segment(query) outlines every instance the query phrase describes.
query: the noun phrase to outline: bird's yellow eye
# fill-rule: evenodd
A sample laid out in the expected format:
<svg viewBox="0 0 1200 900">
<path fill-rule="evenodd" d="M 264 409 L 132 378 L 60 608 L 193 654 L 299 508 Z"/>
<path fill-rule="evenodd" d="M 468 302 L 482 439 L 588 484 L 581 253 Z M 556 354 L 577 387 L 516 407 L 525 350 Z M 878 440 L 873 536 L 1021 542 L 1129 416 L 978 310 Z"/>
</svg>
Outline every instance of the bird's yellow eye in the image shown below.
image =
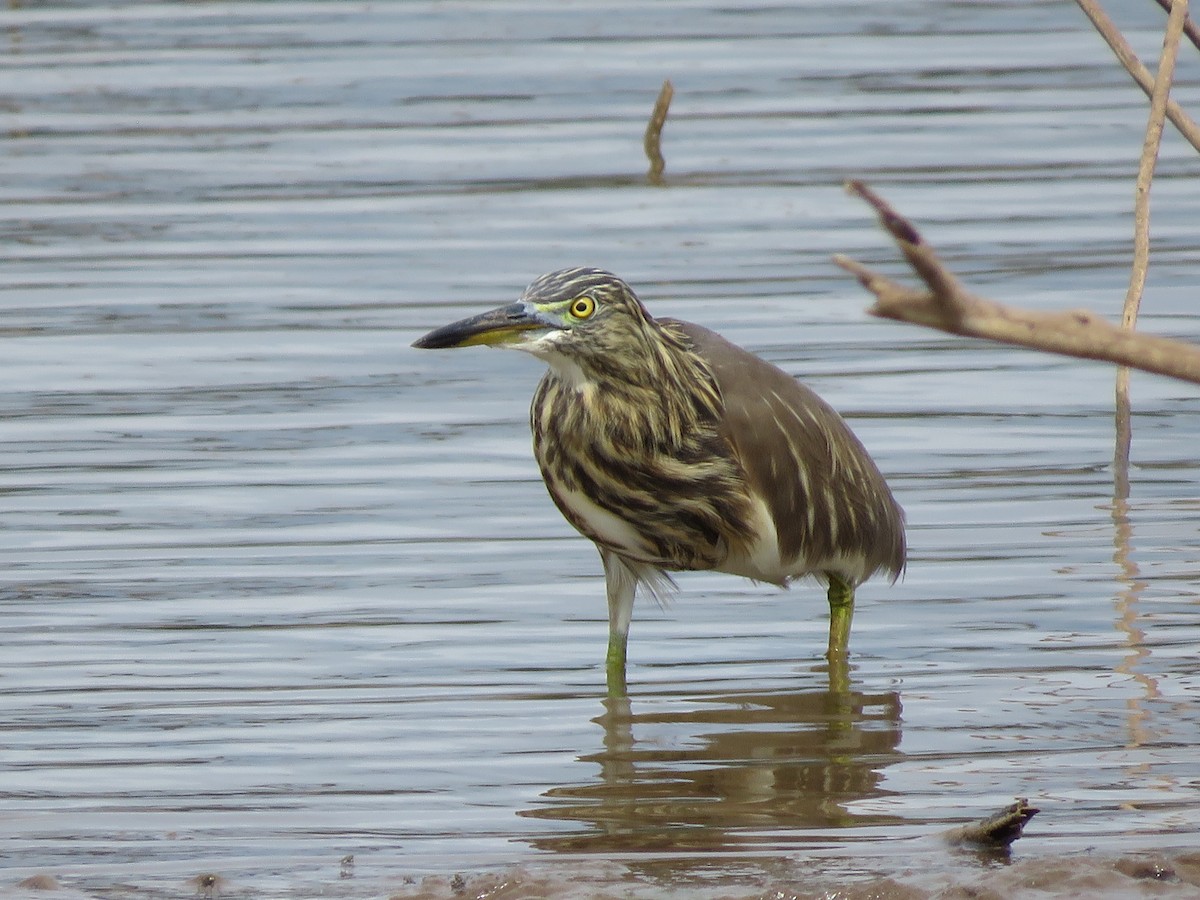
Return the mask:
<svg viewBox="0 0 1200 900">
<path fill-rule="evenodd" d="M 571 314 L 574 318 L 582 320 L 589 318 L 595 311 L 596 305 L 594 299 L 588 296 L 580 296 L 572 301 L 569 308 Z"/>
</svg>

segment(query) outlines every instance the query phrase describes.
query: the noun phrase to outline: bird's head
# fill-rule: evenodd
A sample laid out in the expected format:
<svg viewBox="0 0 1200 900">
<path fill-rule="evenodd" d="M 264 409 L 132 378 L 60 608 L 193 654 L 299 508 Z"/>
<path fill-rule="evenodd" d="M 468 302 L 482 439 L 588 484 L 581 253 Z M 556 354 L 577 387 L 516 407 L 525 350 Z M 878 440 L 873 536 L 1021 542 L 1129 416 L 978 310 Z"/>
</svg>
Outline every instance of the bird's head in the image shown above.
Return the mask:
<svg viewBox="0 0 1200 900">
<path fill-rule="evenodd" d="M 605 361 L 610 367 L 633 354 L 635 359 L 642 352 L 653 321 L 628 284 L 613 274 L 594 268 L 571 268 L 544 275 L 535 280 L 514 303 L 443 326 L 421 337 L 413 347 L 435 349 L 481 345 L 517 348 L 554 362 L 563 359 L 590 369 L 590 363 Z"/>
</svg>

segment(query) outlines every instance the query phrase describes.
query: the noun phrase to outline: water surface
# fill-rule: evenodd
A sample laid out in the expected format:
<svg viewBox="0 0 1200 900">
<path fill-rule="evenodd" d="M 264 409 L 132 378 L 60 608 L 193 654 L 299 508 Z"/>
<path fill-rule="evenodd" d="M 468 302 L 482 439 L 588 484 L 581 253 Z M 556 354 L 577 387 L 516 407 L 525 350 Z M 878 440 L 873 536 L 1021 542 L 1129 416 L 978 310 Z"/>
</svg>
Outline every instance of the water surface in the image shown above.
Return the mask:
<svg viewBox="0 0 1200 900">
<path fill-rule="evenodd" d="M 384 896 L 429 873 L 432 892 L 453 893 L 455 872 L 507 872 L 520 890 L 728 891 L 804 879 L 1003 877 L 975 857 L 951 854 L 931 836 L 1025 795 L 1043 810 L 1015 850 L 1016 867 L 1073 855 L 1195 850 L 1200 827 L 1198 399 L 1192 386 L 1136 375 L 1131 497 L 1114 503 L 1112 373 L 1108 367 L 962 341 L 867 317 L 865 294 L 828 261 L 840 251 L 902 275 L 894 248 L 840 182 L 863 177 L 910 217 L 979 292 L 1023 307 L 1119 310 L 1128 272 L 1133 175 L 1145 117 L 1144 100 L 1072 5 L 1039 3 L 660 4 L 578 3 L 13 4 L 1 14 L 3 383 L 0 387 L 1 883 L 43 872 L 88 895 L 179 896 L 198 873 L 220 873 L 227 894 Z M 709 325 L 805 380 L 845 414 L 887 474 L 909 517 L 911 557 L 905 580 L 861 589 L 849 691 L 831 693 L 821 658 L 828 610 L 817 588 L 774 589 L 719 575 L 685 574 L 671 606 L 639 603 L 631 637 L 628 705 L 603 701 L 605 614 L 599 560 L 548 502 L 530 454 L 525 412 L 540 364 L 512 353 L 419 353 L 408 346 L 425 329 L 513 298 L 537 273 L 578 263 L 607 267 L 629 279 L 654 311 Z M 1200 162 L 1169 135 L 1154 190 L 1154 256 L 1141 327 L 1200 341 L 1194 297 Z M 646 184 L 640 132 L 665 77 L 678 91 L 665 134 L 666 186 Z M 1148 60 L 1160 41 L 1157 9 L 1121 21 Z M 1174 96 L 1186 106 L 1199 98 L 1186 65 Z"/>
</svg>

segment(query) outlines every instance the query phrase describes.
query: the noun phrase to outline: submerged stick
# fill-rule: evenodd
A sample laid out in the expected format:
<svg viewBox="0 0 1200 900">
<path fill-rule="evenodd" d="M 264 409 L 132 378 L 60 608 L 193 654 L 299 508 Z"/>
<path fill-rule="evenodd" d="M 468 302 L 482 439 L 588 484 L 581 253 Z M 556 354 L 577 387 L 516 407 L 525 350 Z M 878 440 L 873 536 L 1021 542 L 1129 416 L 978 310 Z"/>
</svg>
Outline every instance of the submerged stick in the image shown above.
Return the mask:
<svg viewBox="0 0 1200 900">
<path fill-rule="evenodd" d="M 671 80 L 664 80 L 644 135 L 644 151 L 650 163 L 648 174 L 649 181 L 654 184 L 661 184 L 666 163 L 661 150 L 661 137 L 674 91 Z"/>
</svg>

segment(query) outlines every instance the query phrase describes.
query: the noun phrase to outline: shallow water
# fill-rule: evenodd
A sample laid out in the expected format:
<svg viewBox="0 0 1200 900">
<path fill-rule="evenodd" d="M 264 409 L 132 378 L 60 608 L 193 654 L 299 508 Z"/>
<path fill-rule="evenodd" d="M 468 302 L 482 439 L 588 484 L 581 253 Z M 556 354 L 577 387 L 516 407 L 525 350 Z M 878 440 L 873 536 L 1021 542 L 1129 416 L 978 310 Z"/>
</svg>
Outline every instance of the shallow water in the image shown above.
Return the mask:
<svg viewBox="0 0 1200 900">
<path fill-rule="evenodd" d="M 43 872 L 88 895 L 179 895 L 197 873 L 219 872 L 234 893 L 377 895 L 429 873 L 435 893 L 458 871 L 537 872 L 558 892 L 771 884 L 774 877 L 987 876 L 997 862 L 948 852 L 933 836 L 1024 795 L 1042 809 L 1013 853 L 1018 867 L 1073 854 L 1195 850 L 1200 829 L 1198 401 L 1193 387 L 1137 374 L 1130 499 L 1114 503 L 1111 369 L 962 341 L 865 316 L 866 295 L 828 261 L 840 251 L 902 275 L 893 247 L 840 182 L 863 177 L 894 202 L 978 291 L 1019 306 L 1117 311 L 1126 288 L 1133 179 L 1145 104 L 1074 6 L 1031 2 L 961 5 L 930 1 L 839 7 L 689 3 L 59 4 L 0 11 L 0 110 L 4 116 L 0 424 L 0 633 L 0 884 Z M 525 414 L 540 364 L 514 354 L 410 350 L 424 329 L 513 298 L 537 273 L 577 263 L 609 267 L 633 283 L 654 312 L 705 323 L 799 376 L 846 414 L 908 510 L 911 557 L 905 580 L 861 589 L 849 693 L 831 693 L 821 658 L 828 611 L 815 587 L 777 590 L 718 575 L 686 574 L 670 607 L 639 603 L 631 636 L 628 708 L 602 700 L 605 613 L 598 559 L 552 508 L 531 459 Z M 1153 193 L 1155 251 L 1141 327 L 1200 340 L 1194 293 L 1200 162 L 1169 136 Z M 666 186 L 645 183 L 640 133 L 663 77 L 678 91 L 664 137 Z M 1161 19 L 1152 5 L 1121 20 L 1147 60 L 1157 51 Z M 1186 107 L 1199 97 L 1186 67 L 1174 96 Z"/>
</svg>

